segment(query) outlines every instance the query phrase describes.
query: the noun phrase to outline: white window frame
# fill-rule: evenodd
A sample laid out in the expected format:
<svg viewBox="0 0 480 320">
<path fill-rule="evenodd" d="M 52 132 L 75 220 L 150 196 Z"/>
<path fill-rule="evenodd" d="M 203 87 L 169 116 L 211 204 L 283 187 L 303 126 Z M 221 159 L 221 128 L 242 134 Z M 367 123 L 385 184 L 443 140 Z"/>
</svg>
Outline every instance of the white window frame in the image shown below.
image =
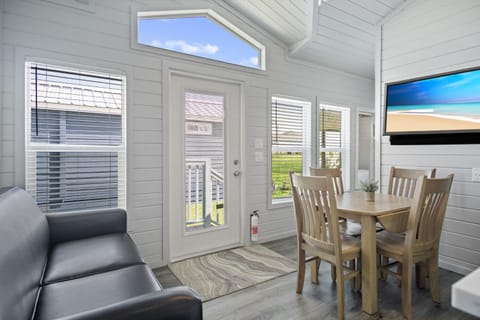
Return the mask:
<svg viewBox="0 0 480 320">
<path fill-rule="evenodd" d="M 315 166 L 318 168 L 319 164 L 320 152 L 338 152 L 341 154 L 342 164 L 341 168 L 342 172 L 342 177 L 345 190 L 350 190 L 350 166 L 351 168 L 350 140 L 351 136 L 350 135 L 351 130 L 350 123 L 350 117 L 351 109 L 347 107 L 342 107 L 340 106 L 322 103 L 319 103 L 317 107 L 316 119 L 319 123 L 320 111 L 323 109 L 341 112 L 341 128 L 342 132 L 341 137 L 341 148 L 322 148 L 320 145 L 320 141 L 318 137 L 320 128 L 317 128 L 315 146 L 316 144 L 317 154 L 315 160 Z"/>
<path fill-rule="evenodd" d="M 309 172 L 309 167 L 311 166 L 313 153 L 312 146 L 314 146 L 313 139 L 314 130 L 312 124 L 312 119 L 314 119 L 314 105 L 310 100 L 302 98 L 286 96 L 284 95 L 274 94 L 270 95 L 269 112 L 269 121 L 268 130 L 269 137 L 268 178 L 268 207 L 270 209 L 279 207 L 290 206 L 293 201 L 293 197 L 289 197 L 274 199 L 272 195 L 273 188 L 271 184 L 272 178 L 272 161 L 274 150 L 272 135 L 272 115 L 273 101 L 276 99 L 283 100 L 288 103 L 289 102 L 307 108 L 304 112 L 304 126 L 305 130 L 303 130 L 303 144 L 301 152 L 303 153 L 302 164 L 302 174 L 307 175 Z M 297 150 L 289 149 L 277 150 L 280 151 L 299 151 Z"/>
<path fill-rule="evenodd" d="M 56 144 L 40 143 L 31 141 L 31 113 L 32 103 L 30 99 L 29 92 L 30 80 L 31 73 L 30 71 L 32 64 L 45 64 L 58 67 L 64 70 L 70 70 L 77 72 L 80 70 L 86 74 L 100 74 L 94 67 L 83 66 L 75 67 L 71 67 L 58 63 L 32 59 L 27 59 L 24 65 L 25 79 L 24 85 L 25 87 L 25 115 L 24 119 L 25 145 L 25 189 L 28 191 L 36 198 L 36 166 L 29 166 L 30 153 L 45 152 L 109 152 L 118 154 L 118 208 L 127 209 L 127 182 L 126 178 L 127 172 L 127 156 L 126 151 L 127 141 L 127 130 L 126 85 L 126 77 L 122 72 L 111 73 L 122 80 L 122 101 L 121 114 L 122 128 L 121 133 L 122 137 L 120 145 L 116 146 L 88 145 L 74 145 Z"/>
<path fill-rule="evenodd" d="M 193 61 L 204 63 L 210 63 L 214 65 L 221 65 L 241 71 L 247 71 L 261 74 L 265 74 L 266 68 L 266 46 L 230 22 L 212 9 L 198 9 L 176 10 L 148 10 L 136 8 L 132 8 L 131 13 L 131 48 L 154 53 L 160 53 L 163 55 Z M 249 67 L 209 58 L 193 55 L 171 50 L 146 45 L 138 42 L 138 17 L 175 17 L 179 18 L 184 17 L 207 17 L 238 37 L 253 46 L 259 50 L 259 64 L 258 68 Z"/>
<path fill-rule="evenodd" d="M 310 132 L 308 149 L 309 156 L 303 158 L 303 175 L 309 175 L 309 166 L 318 166 L 320 152 L 327 151 L 341 152 L 342 156 L 342 173 L 345 190 L 350 190 L 352 178 L 351 175 L 352 153 L 351 146 L 351 123 L 352 107 L 323 102 L 316 96 L 316 103 L 312 103 L 309 99 L 275 94 L 269 94 L 268 123 L 268 160 L 267 209 L 278 209 L 290 207 L 293 199 L 291 197 L 279 199 L 273 199 L 272 194 L 272 167 L 273 143 L 272 136 L 272 104 L 275 98 L 286 99 L 303 102 L 310 104 L 311 111 L 310 116 L 311 122 L 308 123 Z M 319 124 L 320 108 L 324 108 L 342 112 L 342 148 L 320 148 L 319 133 Z"/>
</svg>

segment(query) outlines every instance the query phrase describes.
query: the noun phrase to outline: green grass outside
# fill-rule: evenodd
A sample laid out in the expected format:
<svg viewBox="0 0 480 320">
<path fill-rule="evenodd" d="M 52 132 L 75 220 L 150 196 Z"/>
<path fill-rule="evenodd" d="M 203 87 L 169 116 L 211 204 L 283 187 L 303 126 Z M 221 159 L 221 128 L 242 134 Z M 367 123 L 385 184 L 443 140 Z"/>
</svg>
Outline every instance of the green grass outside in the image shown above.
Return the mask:
<svg viewBox="0 0 480 320">
<path fill-rule="evenodd" d="M 289 176 L 289 170 L 301 174 L 303 165 L 302 154 L 301 152 L 295 153 L 277 152 L 272 154 L 272 187 L 273 191 L 272 195 L 272 199 L 278 199 L 292 196 L 291 195 L 291 190 Z M 321 167 L 328 168 L 335 168 L 340 166 L 341 160 L 340 152 L 322 152 L 321 155 L 323 157 L 321 163 L 325 163 Z"/>
<path fill-rule="evenodd" d="M 211 217 L 212 221 L 218 221 L 219 225 L 224 225 L 225 219 L 224 212 L 224 208 L 222 208 L 216 209 L 217 202 L 216 201 L 212 201 L 212 211 Z M 186 220 L 188 221 L 192 221 L 196 219 L 196 209 L 197 205 L 193 203 L 189 206 L 186 203 Z M 198 215 L 201 216 L 202 214 L 203 207 L 203 203 L 201 201 L 198 205 Z M 202 222 L 192 224 L 188 226 L 196 226 L 201 225 L 204 223 Z"/>
<path fill-rule="evenodd" d="M 293 171 L 298 173 L 302 173 L 302 153 L 284 153 L 278 152 L 272 154 L 272 187 L 273 189 L 272 198 L 275 199 L 283 198 L 291 196 L 291 190 L 289 176 L 289 171 Z"/>
</svg>

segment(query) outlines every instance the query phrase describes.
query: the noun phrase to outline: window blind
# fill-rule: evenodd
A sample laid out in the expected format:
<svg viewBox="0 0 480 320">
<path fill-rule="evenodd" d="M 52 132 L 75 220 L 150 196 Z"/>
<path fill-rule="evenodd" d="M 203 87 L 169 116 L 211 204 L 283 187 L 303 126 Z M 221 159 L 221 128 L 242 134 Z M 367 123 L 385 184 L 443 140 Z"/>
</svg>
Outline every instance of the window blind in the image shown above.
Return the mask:
<svg viewBox="0 0 480 320">
<path fill-rule="evenodd" d="M 311 151 L 311 103 L 304 101 L 276 97 L 272 97 L 271 121 L 271 131 L 272 157 L 271 161 L 272 193 L 272 202 L 282 198 L 287 198 L 291 196 L 291 191 L 288 174 L 289 170 L 299 173 L 306 173 L 310 165 Z"/>
<path fill-rule="evenodd" d="M 43 212 L 50 212 L 97 208 L 125 207 L 126 195 L 125 133 L 124 78 L 119 76 L 30 62 L 27 66 L 28 79 L 27 83 L 26 124 L 27 137 L 26 150 L 26 188 L 35 198 Z"/>
<path fill-rule="evenodd" d="M 114 153 L 90 152 L 38 152 L 36 156 L 36 200 L 40 208 L 47 212 L 60 210 L 64 211 L 82 209 L 118 207 L 118 155 Z"/>
<path fill-rule="evenodd" d="M 331 168 L 342 167 L 342 150 L 344 146 L 343 113 L 341 109 L 321 105 L 319 109 L 319 167 L 324 168 Z"/>
<path fill-rule="evenodd" d="M 319 122 L 319 140 L 321 148 L 342 148 L 342 111 L 328 109 L 321 106 L 319 114 L 320 121 Z"/>
<path fill-rule="evenodd" d="M 303 147 L 303 129 L 304 117 L 302 105 L 295 105 L 282 102 L 277 99 L 274 99 L 272 105 L 272 145 L 275 146 L 300 149 Z"/>
</svg>

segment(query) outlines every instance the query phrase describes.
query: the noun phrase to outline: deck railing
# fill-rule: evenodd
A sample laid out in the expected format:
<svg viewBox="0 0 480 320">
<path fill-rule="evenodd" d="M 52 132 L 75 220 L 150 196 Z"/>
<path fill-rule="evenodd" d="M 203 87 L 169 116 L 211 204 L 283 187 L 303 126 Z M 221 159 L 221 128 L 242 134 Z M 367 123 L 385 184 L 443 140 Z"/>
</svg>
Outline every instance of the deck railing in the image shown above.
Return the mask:
<svg viewBox="0 0 480 320">
<path fill-rule="evenodd" d="M 186 223 L 187 227 L 208 226 L 222 225 L 224 222 L 223 210 L 224 202 L 224 178 L 220 173 L 212 168 L 210 159 L 187 159 L 185 166 L 185 191 Z"/>
</svg>

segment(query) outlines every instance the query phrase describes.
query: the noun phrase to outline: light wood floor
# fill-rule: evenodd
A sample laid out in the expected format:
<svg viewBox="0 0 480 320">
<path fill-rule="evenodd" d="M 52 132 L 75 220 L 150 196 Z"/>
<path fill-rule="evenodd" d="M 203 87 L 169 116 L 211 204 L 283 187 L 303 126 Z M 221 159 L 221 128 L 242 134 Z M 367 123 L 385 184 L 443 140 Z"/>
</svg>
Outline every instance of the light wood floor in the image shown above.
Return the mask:
<svg viewBox="0 0 480 320">
<path fill-rule="evenodd" d="M 295 294 L 296 273 L 289 274 L 217 299 L 204 303 L 204 319 L 208 320 L 259 319 L 286 320 L 301 319 L 336 319 L 336 289 L 330 278 L 330 266 L 325 263 L 320 268 L 320 285 L 311 284 L 308 264 L 303 295 Z M 413 319 L 456 320 L 478 319 L 451 307 L 450 302 L 451 285 L 463 276 L 461 275 L 441 269 L 440 278 L 442 305 L 438 308 L 433 302 L 428 289 L 413 289 Z M 391 277 L 387 282 L 379 280 L 378 289 L 378 299 L 379 313 L 374 316 L 369 316 L 361 311 L 361 294 L 352 292 L 347 284 L 345 303 L 346 319 L 364 320 L 369 319 L 403 319 L 401 308 L 400 289 Z M 288 238 L 263 244 L 271 249 L 296 261 L 296 241 L 295 237 Z M 167 267 L 153 270 L 164 287 L 169 287 L 181 285 Z"/>
</svg>

